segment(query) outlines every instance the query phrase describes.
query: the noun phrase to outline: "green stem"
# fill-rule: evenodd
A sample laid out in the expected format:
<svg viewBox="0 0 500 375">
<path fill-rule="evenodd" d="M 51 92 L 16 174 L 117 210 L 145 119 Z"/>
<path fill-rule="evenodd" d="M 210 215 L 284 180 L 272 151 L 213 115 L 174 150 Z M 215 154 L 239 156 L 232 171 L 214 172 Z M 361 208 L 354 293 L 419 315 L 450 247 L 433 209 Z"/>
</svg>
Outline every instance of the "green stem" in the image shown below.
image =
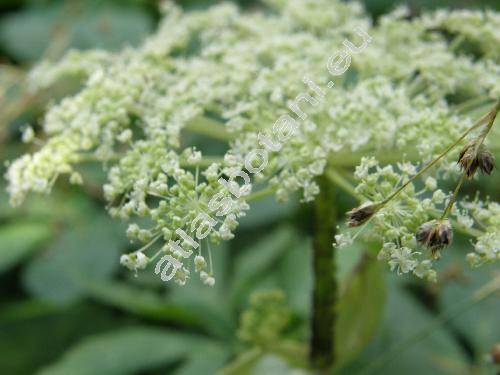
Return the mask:
<svg viewBox="0 0 500 375">
<path fill-rule="evenodd" d="M 360 201 L 363 199 L 362 195 L 358 194 L 356 191 L 354 186 L 346 179 L 339 173 L 335 170 L 333 169 L 329 169 L 326 171 L 326 175 L 333 183 L 341 188 L 349 194 L 355 198 Z"/>
<path fill-rule="evenodd" d="M 491 104 L 495 101 L 494 100 L 487 96 L 482 96 L 480 97 L 474 98 L 463 102 L 459 104 L 454 107 L 454 111 L 459 114 L 463 114 L 468 113 L 478 108 L 486 105 Z"/>
<path fill-rule="evenodd" d="M 446 219 L 450 212 L 456 200 L 459 191 L 462 185 L 466 178 L 467 174 L 468 173 L 464 172 L 461 177 L 451 197 L 449 202 L 446 207 L 440 219 L 441 220 L 442 220 Z"/>
<path fill-rule="evenodd" d="M 223 124 L 215 120 L 205 117 L 200 117 L 186 124 L 185 129 L 192 132 L 203 135 L 223 141 L 229 141 L 233 139 L 233 135 L 229 133 Z"/>
<path fill-rule="evenodd" d="M 311 322 L 310 359 L 312 367 L 320 371 L 326 371 L 332 368 L 335 359 L 334 334 L 334 327 L 336 318 L 335 305 L 338 293 L 335 275 L 336 271 L 334 259 L 334 249 L 333 245 L 335 232 L 334 191 L 333 184 L 323 175 L 317 181 L 320 188 L 320 192 L 314 203 L 314 229 L 313 252 L 313 273 L 314 277 Z"/>
<path fill-rule="evenodd" d="M 479 140 L 474 147 L 474 151 L 473 155 L 477 155 L 479 150 L 491 129 L 492 129 L 494 123 L 498 112 L 500 108 L 500 100 L 495 107 L 488 115 L 488 124 L 486 128 L 479 137 Z M 467 176 L 467 171 L 470 167 L 474 159 L 475 158 L 471 158 L 459 182 L 456 187 L 452 196 L 441 218 L 441 220 L 446 218 L 449 214 L 456 200 L 459 191 Z"/>
<path fill-rule="evenodd" d="M 223 157 L 213 156 L 203 156 L 202 159 L 194 163 L 180 162 L 180 166 L 184 168 L 191 167 L 195 167 L 206 168 L 210 166 L 211 164 L 215 163 L 224 164 L 224 160 Z"/>
<path fill-rule="evenodd" d="M 243 198 L 248 202 L 250 202 L 258 200 L 271 195 L 275 193 L 277 189 L 276 187 L 268 187 L 263 189 L 256 192 L 252 193 L 245 197 Z"/>
<path fill-rule="evenodd" d="M 181 168 L 198 167 L 205 168 L 209 166 L 214 163 L 219 163 L 223 165 L 224 161 L 223 157 L 217 156 L 203 156 L 201 160 L 193 163 L 189 163 L 185 161 L 181 161 L 180 164 Z M 94 154 L 89 154 L 81 153 L 77 155 L 77 162 L 108 162 L 121 160 L 126 155 L 123 153 L 115 154 L 108 158 L 104 159 L 98 157 Z"/>
</svg>

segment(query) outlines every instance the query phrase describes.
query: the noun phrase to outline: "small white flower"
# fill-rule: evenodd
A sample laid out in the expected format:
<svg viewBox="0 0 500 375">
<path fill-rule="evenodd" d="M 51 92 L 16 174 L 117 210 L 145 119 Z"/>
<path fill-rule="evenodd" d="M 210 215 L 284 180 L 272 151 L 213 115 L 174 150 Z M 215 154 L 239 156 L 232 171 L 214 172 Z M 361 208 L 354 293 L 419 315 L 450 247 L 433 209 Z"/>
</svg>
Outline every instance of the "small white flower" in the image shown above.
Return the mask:
<svg viewBox="0 0 500 375">
<path fill-rule="evenodd" d="M 199 272 L 204 269 L 205 269 L 207 264 L 203 256 L 197 255 L 194 259 L 195 269 L 198 273 Z"/>
<path fill-rule="evenodd" d="M 129 254 L 125 254 L 120 257 L 120 263 L 124 266 L 133 271 L 135 271 L 146 268 L 150 261 L 150 260 L 145 254 L 140 251 L 134 252 Z"/>
<path fill-rule="evenodd" d="M 457 216 L 456 214 L 458 224 L 463 227 L 466 228 L 470 228 L 474 225 L 474 221 L 473 218 L 466 214 L 465 213 L 463 214 L 459 212 L 457 212 Z"/>
<path fill-rule="evenodd" d="M 32 127 L 31 126 L 27 126 L 22 133 L 22 141 L 25 143 L 31 143 L 35 138 L 35 133 Z"/>
<path fill-rule="evenodd" d="M 439 204 L 443 203 L 446 197 L 446 195 L 442 190 L 438 189 L 433 194 L 432 199 L 434 203 Z"/>
<path fill-rule="evenodd" d="M 395 251 L 396 247 L 396 246 L 393 242 L 384 243 L 384 244 L 382 248 L 379 252 L 377 256 L 377 260 L 389 261 L 393 252 Z"/>
<path fill-rule="evenodd" d="M 189 278 L 190 278 L 190 271 L 183 267 L 178 269 L 174 277 L 174 282 L 181 286 L 184 286 Z"/>
<path fill-rule="evenodd" d="M 432 268 L 432 264 L 431 260 L 425 260 L 421 262 L 420 262 L 417 267 L 416 266 L 413 272 L 417 277 L 425 279 L 429 281 L 434 282 L 436 281 L 436 273 Z"/>
<path fill-rule="evenodd" d="M 418 262 L 413 258 L 417 253 L 412 252 L 412 250 L 406 247 L 400 248 L 395 248 L 391 254 L 391 259 L 389 260 L 389 264 L 391 268 L 391 271 L 397 270 L 398 275 L 402 273 L 404 274 L 409 272 L 413 270 L 417 266 Z"/>
<path fill-rule="evenodd" d="M 432 177 L 427 177 L 425 181 L 425 187 L 430 191 L 434 191 L 437 187 L 437 183 L 436 179 Z"/>
<path fill-rule="evenodd" d="M 410 176 L 415 175 L 417 172 L 416 168 L 413 164 L 409 162 L 404 162 L 406 163 L 397 163 L 398 167 L 399 168 L 401 172 L 408 174 Z"/>
<path fill-rule="evenodd" d="M 117 137 L 118 141 L 119 141 L 122 143 L 127 143 L 131 141 L 133 135 L 131 130 L 129 129 L 124 129 Z"/>
<path fill-rule="evenodd" d="M 335 235 L 335 241 L 334 246 L 338 248 L 341 248 L 352 244 L 353 242 L 353 240 L 350 234 L 351 233 L 340 233 L 342 234 Z"/>
<path fill-rule="evenodd" d="M 207 272 L 203 271 L 201 272 L 200 273 L 200 278 L 204 285 L 213 286 L 215 285 L 215 278 L 208 274 Z"/>
<path fill-rule="evenodd" d="M 83 179 L 81 175 L 77 172 L 73 172 L 70 176 L 69 180 L 71 184 L 78 185 L 82 185 L 83 183 Z"/>
</svg>

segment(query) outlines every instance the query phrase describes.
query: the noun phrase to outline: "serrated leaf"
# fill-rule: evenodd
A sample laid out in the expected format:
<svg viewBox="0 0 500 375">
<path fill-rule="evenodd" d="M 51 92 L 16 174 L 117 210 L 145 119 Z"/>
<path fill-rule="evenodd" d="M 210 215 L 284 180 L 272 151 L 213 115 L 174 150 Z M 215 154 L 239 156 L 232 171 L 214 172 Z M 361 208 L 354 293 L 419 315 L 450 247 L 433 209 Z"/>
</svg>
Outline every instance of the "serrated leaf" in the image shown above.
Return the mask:
<svg viewBox="0 0 500 375">
<path fill-rule="evenodd" d="M 248 373 L 255 375 L 287 375 L 291 374 L 296 375 L 305 375 L 308 373 L 302 369 L 294 368 L 282 358 L 275 355 L 265 355 L 256 363 L 254 368 Z"/>
<path fill-rule="evenodd" d="M 214 345 L 211 341 L 204 344 L 197 344 L 197 350 L 191 352 L 189 359 L 181 368 L 175 371 L 175 375 L 188 375 L 211 374 L 217 374 L 219 369 L 223 367 L 230 355 L 230 347 L 223 347 L 218 345 Z"/>
<path fill-rule="evenodd" d="M 60 361 L 44 369 L 40 374 L 45 375 L 64 375 L 68 374 L 77 375 L 92 375 L 97 374 L 116 375 L 132 374 L 168 364 L 181 359 L 189 359 L 190 354 L 195 352 L 209 341 L 200 337 L 170 332 L 158 329 L 143 327 L 134 327 L 90 337 L 84 340 L 67 352 Z M 217 343 L 211 342 L 212 347 L 217 347 Z"/>
<path fill-rule="evenodd" d="M 0 322 L 0 374 L 34 374 L 40 367 L 55 360 L 71 345 L 76 341 L 87 335 L 96 333 L 122 326 L 126 322 L 126 318 L 117 317 L 116 315 L 97 306 L 78 304 L 69 308 L 43 307 L 36 301 L 30 301 L 25 303 L 7 304 L 2 306 L 2 312 Z"/>
<path fill-rule="evenodd" d="M 264 355 L 261 349 L 257 348 L 253 348 L 244 352 L 240 354 L 235 358 L 220 371 L 220 375 L 246 375 L 251 373 L 251 372 L 258 362 Z"/>
<path fill-rule="evenodd" d="M 23 281 L 26 288 L 31 294 L 42 299 L 60 303 L 66 303 L 73 302 L 85 295 L 84 289 L 80 284 L 87 280 L 104 280 L 109 278 L 119 265 L 119 257 L 120 249 L 123 244 L 124 237 L 110 217 L 98 216 L 88 218 L 94 220 L 90 223 L 84 223 L 67 229 L 55 243 L 45 252 L 40 254 L 29 263 L 23 275 Z"/>
<path fill-rule="evenodd" d="M 339 366 L 353 358 L 355 358 L 358 354 L 374 336 L 382 318 L 385 300 L 385 291 L 384 276 L 381 266 L 376 260 L 366 254 L 351 272 L 349 276 L 342 286 L 342 290 L 337 308 L 337 319 L 335 333 L 335 339 L 336 355 L 338 359 L 337 364 Z"/>
<path fill-rule="evenodd" d="M 385 279 L 388 287 L 388 302 L 386 306 L 383 322 L 376 337 L 368 346 L 362 355 L 357 358 L 348 368 L 343 369 L 342 374 L 358 373 L 361 369 L 364 373 L 377 373 L 391 375 L 406 373 L 431 374 L 464 374 L 469 373 L 469 366 L 463 350 L 445 325 L 436 326 L 424 335 L 420 334 L 435 322 L 435 316 L 428 311 L 412 296 L 403 287 L 401 277 L 390 275 Z"/>
<path fill-rule="evenodd" d="M 437 265 L 439 275 L 442 275 L 443 286 L 441 290 L 439 301 L 440 307 L 443 311 L 454 305 L 458 301 L 467 299 L 483 286 L 489 282 L 498 270 L 498 265 L 485 265 L 478 269 L 470 267 L 464 260 L 465 253 L 472 251 L 470 243 L 465 240 L 462 247 L 457 238 L 455 251 L 447 253 L 446 262 Z M 474 349 L 475 361 L 478 365 L 484 362 L 484 355 L 490 351 L 494 344 L 498 342 L 500 335 L 500 326 L 497 321 L 500 309 L 500 298 L 489 298 L 476 307 L 464 312 L 455 318 L 449 323 L 450 327 L 458 332 Z M 447 275 L 450 280 L 446 281 Z"/>
<path fill-rule="evenodd" d="M 256 287 L 256 284 L 266 280 L 266 276 L 270 274 L 274 266 L 277 265 L 284 253 L 289 250 L 292 245 L 298 241 L 294 231 L 291 227 L 286 226 L 282 226 L 273 231 L 265 237 L 259 240 L 253 245 L 246 249 L 243 254 L 239 255 L 236 259 L 234 266 L 234 275 L 232 295 L 233 304 L 238 306 L 246 299 L 250 291 Z"/>
<path fill-rule="evenodd" d="M 186 309 L 196 312 L 196 315 L 201 318 L 204 324 L 205 330 L 218 337 L 229 340 L 234 338 L 234 332 L 236 324 L 229 300 L 227 297 L 228 289 L 232 284 L 227 275 L 228 259 L 230 254 L 227 243 L 222 243 L 216 246 L 211 246 L 214 273 L 216 278 L 216 282 L 214 287 L 210 287 L 201 283 L 198 273 L 192 272 L 190 281 L 185 286 L 181 286 L 174 284 L 170 284 L 170 289 L 167 297 L 169 302 Z M 207 251 L 203 248 L 202 252 L 205 256 Z"/>
<path fill-rule="evenodd" d="M 112 282 L 87 281 L 80 284 L 85 291 L 86 295 L 103 303 L 153 320 L 164 321 L 192 328 L 212 334 L 217 337 L 224 338 L 232 338 L 234 326 L 228 309 L 214 310 L 209 306 L 204 305 L 195 301 L 191 303 L 178 299 L 173 296 L 165 297 L 146 289 L 134 287 L 124 283 Z"/>
<path fill-rule="evenodd" d="M 91 281 L 84 281 L 80 284 L 85 290 L 87 295 L 105 304 L 120 308 L 129 312 L 153 319 L 170 321 L 186 325 L 199 325 L 200 323 L 197 314 L 187 309 L 171 303 L 165 299 L 149 290 L 141 289 L 122 283 L 108 281 L 108 282 Z"/>
<path fill-rule="evenodd" d="M 284 255 L 278 269 L 279 285 L 283 289 L 288 303 L 295 313 L 306 319 L 309 315 L 310 311 L 310 294 L 312 290 L 312 264 L 311 253 L 312 245 L 310 240 L 306 239 L 291 246 L 289 250 Z"/>
<path fill-rule="evenodd" d="M 285 204 L 277 202 L 275 196 L 270 196 L 263 199 L 257 200 L 251 203 L 251 207 L 246 216 L 242 217 L 239 224 L 242 229 L 246 229 L 254 227 L 263 227 L 268 226 L 272 223 L 284 218 L 289 217 L 296 211 L 299 205 L 298 201 L 295 199 L 291 199 Z"/>
<path fill-rule="evenodd" d="M 71 2 L 58 2 L 42 6 L 31 6 L 16 12 L 8 14 L 0 19 L 0 41 L 7 52 L 16 59 L 23 61 L 35 61 L 40 59 L 49 46 L 56 38 L 63 47 L 83 49 L 92 48 L 115 49 L 123 47 L 125 44 L 136 45 L 151 31 L 153 25 L 152 20 L 146 12 L 140 7 L 123 6 L 117 3 L 94 1 L 75 1 Z"/>
<path fill-rule="evenodd" d="M 37 250 L 53 236 L 53 232 L 50 223 L 14 223 L 5 225 L 0 228 L 0 273 L 14 266 Z"/>
</svg>

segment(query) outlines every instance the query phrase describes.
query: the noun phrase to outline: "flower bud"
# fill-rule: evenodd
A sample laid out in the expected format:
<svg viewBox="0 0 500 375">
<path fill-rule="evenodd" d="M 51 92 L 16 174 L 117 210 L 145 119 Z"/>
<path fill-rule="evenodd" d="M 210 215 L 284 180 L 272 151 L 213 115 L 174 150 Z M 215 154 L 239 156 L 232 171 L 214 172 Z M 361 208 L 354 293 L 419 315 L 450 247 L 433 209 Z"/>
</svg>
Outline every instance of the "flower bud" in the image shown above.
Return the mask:
<svg viewBox="0 0 500 375">
<path fill-rule="evenodd" d="M 195 270 L 198 272 L 206 268 L 206 262 L 204 258 L 202 256 L 198 255 L 194 258 Z"/>
<path fill-rule="evenodd" d="M 347 213 L 348 227 L 356 227 L 361 225 L 369 219 L 377 212 L 380 207 L 380 203 L 373 203 L 369 202 L 365 203 L 358 207 L 353 209 Z"/>
<path fill-rule="evenodd" d="M 200 274 L 200 278 L 204 285 L 213 286 L 215 285 L 215 278 L 211 276 L 211 275 L 204 271 L 201 271 Z"/>
<path fill-rule="evenodd" d="M 416 232 L 416 238 L 418 242 L 431 250 L 432 254 L 435 258 L 439 258 L 439 250 L 443 249 L 451 244 L 453 239 L 453 232 L 450 220 L 446 219 L 444 220 L 432 220 L 421 225 Z"/>
<path fill-rule="evenodd" d="M 492 153 L 483 145 L 477 148 L 476 141 L 477 140 L 473 140 L 463 147 L 460 153 L 458 163 L 463 171 L 466 173 L 468 178 L 473 177 L 478 168 L 485 174 L 490 175 L 492 171 L 495 166 L 495 159 Z"/>
<path fill-rule="evenodd" d="M 136 271 L 140 269 L 145 269 L 151 260 L 147 256 L 140 251 L 136 252 L 122 255 L 120 258 L 120 263 L 124 266 L 133 271 Z"/>
</svg>

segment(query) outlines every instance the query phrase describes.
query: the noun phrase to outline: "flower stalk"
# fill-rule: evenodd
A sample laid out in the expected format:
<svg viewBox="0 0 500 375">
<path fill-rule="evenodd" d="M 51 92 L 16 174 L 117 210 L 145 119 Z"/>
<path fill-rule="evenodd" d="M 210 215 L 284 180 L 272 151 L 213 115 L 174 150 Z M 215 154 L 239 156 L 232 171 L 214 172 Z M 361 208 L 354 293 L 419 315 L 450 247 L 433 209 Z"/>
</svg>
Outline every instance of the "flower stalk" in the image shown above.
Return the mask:
<svg viewBox="0 0 500 375">
<path fill-rule="evenodd" d="M 311 322 L 310 359 L 312 367 L 321 372 L 332 368 L 335 360 L 335 347 L 334 343 L 336 314 L 335 306 L 338 295 L 338 289 L 335 276 L 336 272 L 334 257 L 335 248 L 332 246 L 335 234 L 334 187 L 326 176 L 322 176 L 317 181 L 321 191 L 314 204 L 314 229 L 313 252 L 313 273 L 314 277 Z"/>
<path fill-rule="evenodd" d="M 474 130 L 488 123 L 488 129 L 491 129 L 497 114 L 500 108 L 500 101 L 498 101 L 494 108 L 491 111 L 481 118 L 475 123 L 467 130 L 454 142 L 447 147 L 443 152 L 430 162 L 416 174 L 413 176 L 382 202 L 382 205 L 384 205 L 390 201 L 398 195 L 410 184 L 426 172 L 435 165 L 442 159 L 452 150 L 464 139 Z"/>
<path fill-rule="evenodd" d="M 467 159 L 466 165 L 462 164 L 464 170 L 462 175 L 443 213 L 441 219 L 446 219 L 450 212 L 457 198 L 460 189 L 466 179 L 473 176 L 475 169 L 471 173 L 471 167 L 475 164 L 483 165 L 477 162 L 478 154 L 481 150 L 483 146 L 484 141 L 492 128 L 499 110 L 500 110 L 500 101 L 498 101 L 494 108 L 483 118 L 488 122 L 486 127 L 477 139 L 473 141 L 473 150 L 471 153 L 472 157 L 468 160 Z M 459 163 L 461 163 L 463 159 L 464 151 L 462 151 Z M 491 172 L 491 169 L 488 171 Z"/>
<path fill-rule="evenodd" d="M 358 226 L 367 222 L 372 216 L 389 202 L 395 198 L 410 184 L 429 170 L 441 160 L 474 130 L 486 124 L 486 128 L 476 140 L 473 152 L 475 156 L 481 147 L 486 137 L 494 124 L 497 114 L 500 109 L 500 99 L 495 106 L 484 116 L 481 118 L 462 134 L 456 141 L 449 145 L 446 149 L 423 168 L 404 183 L 385 199 L 382 201 L 364 205 L 356 208 L 348 213 L 349 221 L 349 226 Z M 464 175 L 457 186 L 448 206 L 445 210 L 442 218 L 445 219 L 451 209 L 460 188 L 474 159 L 472 157 L 465 168 Z M 358 217 L 360 213 L 366 214 L 360 218 Z"/>
</svg>

